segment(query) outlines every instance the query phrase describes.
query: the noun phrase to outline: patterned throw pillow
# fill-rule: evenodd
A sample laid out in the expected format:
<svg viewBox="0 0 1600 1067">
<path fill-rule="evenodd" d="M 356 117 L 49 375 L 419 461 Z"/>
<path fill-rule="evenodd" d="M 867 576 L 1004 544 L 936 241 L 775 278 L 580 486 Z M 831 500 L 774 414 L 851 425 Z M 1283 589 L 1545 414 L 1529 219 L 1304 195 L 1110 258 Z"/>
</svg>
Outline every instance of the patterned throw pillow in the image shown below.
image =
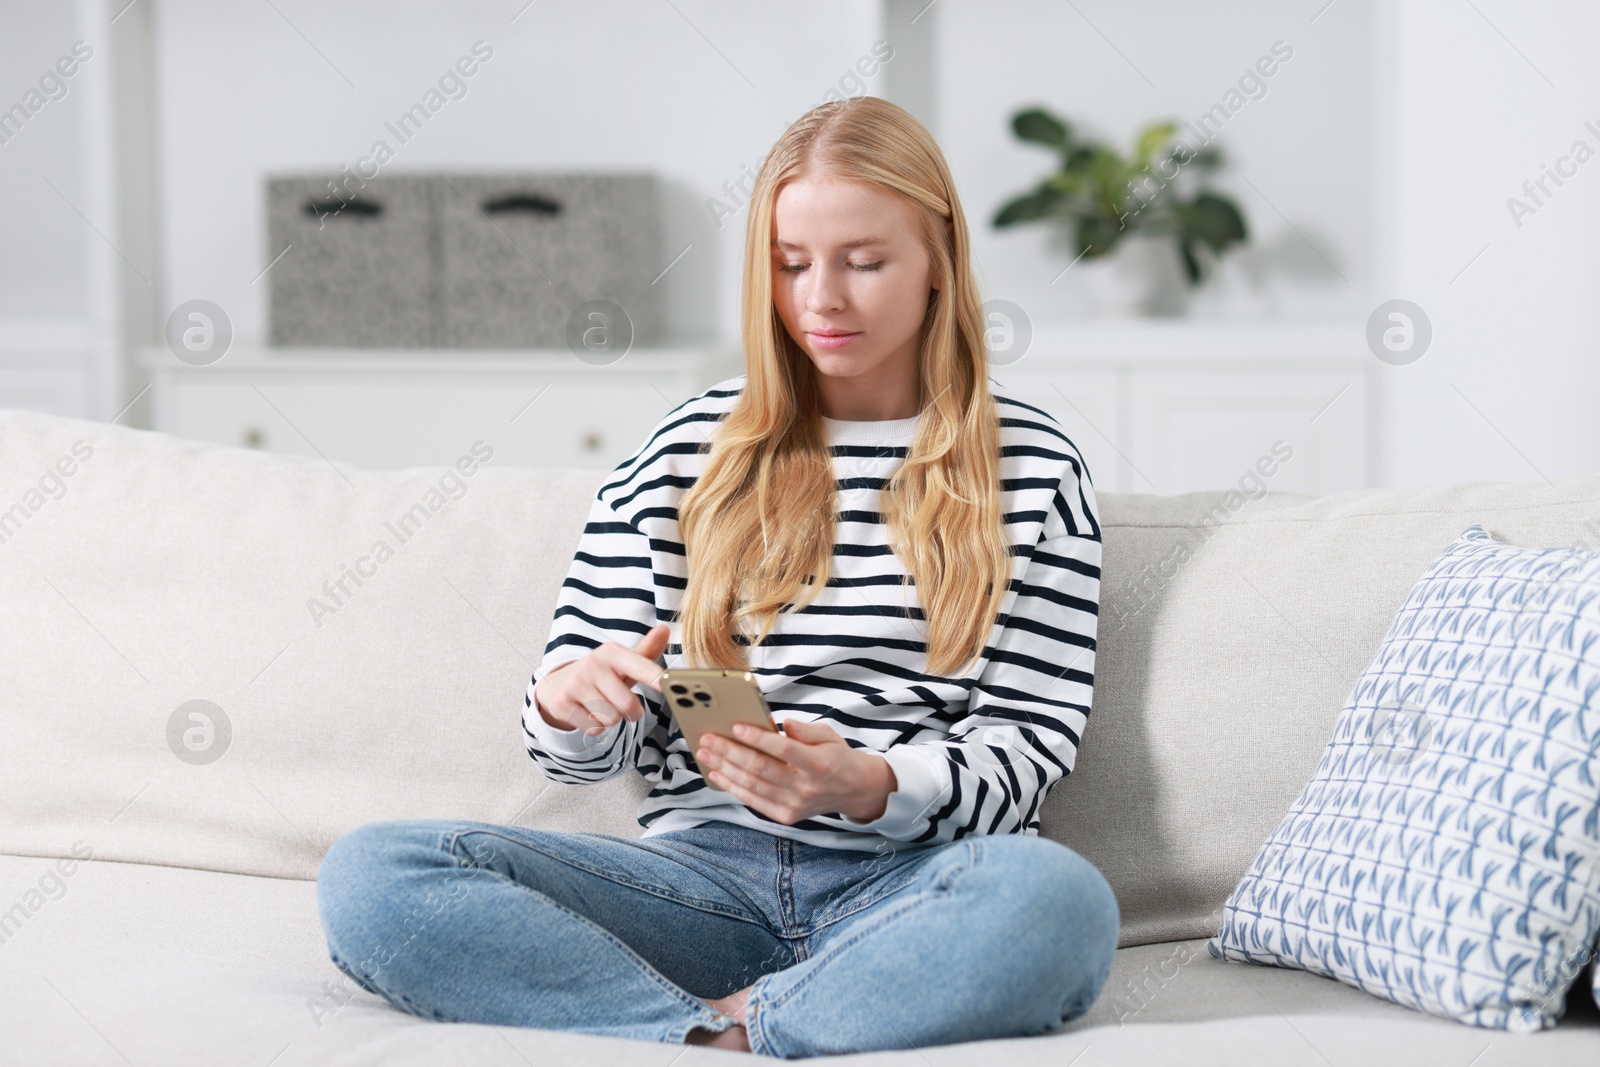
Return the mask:
<svg viewBox="0 0 1600 1067">
<path fill-rule="evenodd" d="M 1495 541 L 1482 525 L 1472 525 L 1421 575 L 1344 707 L 1315 773 L 1224 905 L 1222 926 L 1206 945 L 1215 958 L 1297 968 L 1334 978 L 1394 1002 L 1476 1026 L 1520 1031 L 1553 1027 L 1600 931 L 1600 552 L 1575 549 L 1523 549 Z"/>
</svg>

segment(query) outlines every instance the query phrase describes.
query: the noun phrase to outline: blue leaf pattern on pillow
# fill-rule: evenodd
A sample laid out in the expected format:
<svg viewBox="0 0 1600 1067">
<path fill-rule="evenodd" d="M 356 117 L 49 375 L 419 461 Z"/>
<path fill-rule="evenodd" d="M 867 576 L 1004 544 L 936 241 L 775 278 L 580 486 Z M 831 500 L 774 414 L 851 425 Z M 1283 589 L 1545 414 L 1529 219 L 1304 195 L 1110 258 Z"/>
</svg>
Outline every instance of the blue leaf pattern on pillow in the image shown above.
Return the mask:
<svg viewBox="0 0 1600 1067">
<path fill-rule="evenodd" d="M 1566 993 L 1592 957 L 1600 926 L 1600 552 L 1577 549 L 1524 549 L 1500 543 L 1480 524 L 1469 527 L 1420 577 L 1344 706 L 1318 768 L 1229 897 L 1207 951 L 1219 959 L 1298 968 L 1331 977 L 1400 1004 L 1476 1026 L 1520 1031 L 1553 1027 L 1564 1011 Z"/>
</svg>

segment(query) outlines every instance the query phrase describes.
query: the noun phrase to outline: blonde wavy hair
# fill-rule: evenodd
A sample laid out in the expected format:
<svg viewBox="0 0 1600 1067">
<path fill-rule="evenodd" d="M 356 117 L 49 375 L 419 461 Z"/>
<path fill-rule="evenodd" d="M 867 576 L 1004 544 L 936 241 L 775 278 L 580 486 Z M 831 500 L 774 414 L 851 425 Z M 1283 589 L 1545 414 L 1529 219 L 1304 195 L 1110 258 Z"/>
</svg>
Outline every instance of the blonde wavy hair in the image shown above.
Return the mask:
<svg viewBox="0 0 1600 1067">
<path fill-rule="evenodd" d="M 692 667 L 748 668 L 747 652 L 732 637 L 735 626 L 753 647 L 767 638 L 781 611 L 795 611 L 812 602 L 829 580 L 837 505 L 833 466 L 821 420 L 814 365 L 789 335 L 773 302 L 771 254 L 775 199 L 785 183 L 811 176 L 871 183 L 919 206 L 919 236 L 940 286 L 931 290 L 919 352 L 918 407 L 922 417 L 906 458 L 880 494 L 889 543 L 915 584 L 925 617 L 926 674 L 965 674 L 983 650 L 1011 579 L 1010 548 L 1003 535 L 999 474 L 999 423 L 989 388 L 978 289 L 971 269 L 969 232 L 946 161 L 928 130 L 905 109 L 877 97 L 860 97 L 818 105 L 788 128 L 765 158 L 749 201 L 742 295 L 742 332 L 747 380 L 741 396 L 717 427 L 704 471 L 680 501 L 679 520 L 687 555 L 688 578 L 680 616 L 684 657 Z"/>
</svg>

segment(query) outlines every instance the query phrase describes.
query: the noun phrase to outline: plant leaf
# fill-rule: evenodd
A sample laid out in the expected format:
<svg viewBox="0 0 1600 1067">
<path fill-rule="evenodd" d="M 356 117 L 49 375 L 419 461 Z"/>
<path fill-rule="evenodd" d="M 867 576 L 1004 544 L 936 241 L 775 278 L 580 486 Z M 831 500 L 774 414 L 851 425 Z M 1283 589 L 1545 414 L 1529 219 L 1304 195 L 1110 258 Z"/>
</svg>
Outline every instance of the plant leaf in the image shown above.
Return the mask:
<svg viewBox="0 0 1600 1067">
<path fill-rule="evenodd" d="M 1221 254 L 1229 244 L 1244 242 L 1248 237 L 1248 232 L 1242 215 L 1231 200 L 1213 193 L 1201 193 L 1181 209 L 1182 230 L 1181 239 L 1185 241 L 1199 241 L 1215 253 Z"/>
<path fill-rule="evenodd" d="M 1065 153 L 1072 147 L 1070 128 L 1066 123 L 1040 108 L 1031 108 L 1016 113 L 1012 120 L 1012 128 L 1018 138 L 1052 147 Z"/>
<path fill-rule="evenodd" d="M 1063 170 L 1068 173 L 1087 173 L 1096 157 L 1096 151 L 1093 147 L 1079 146 L 1071 150 L 1066 156 L 1063 166 Z"/>
<path fill-rule="evenodd" d="M 1069 196 L 1081 196 L 1088 193 L 1090 186 L 1089 180 L 1086 175 L 1062 171 L 1053 175 L 1045 181 L 1044 185 L 1049 187 Z"/>
<path fill-rule="evenodd" d="M 1088 168 L 1097 192 L 1097 198 L 1104 211 L 1113 218 L 1120 216 L 1129 191 L 1129 183 L 1133 172 L 1118 152 L 1108 147 L 1095 147 Z"/>
<path fill-rule="evenodd" d="M 1058 206 L 1064 198 L 1061 192 L 1047 183 L 1034 191 L 1015 198 L 1003 206 L 991 222 L 994 227 L 1001 228 L 1046 217 L 1057 213 Z"/>
<path fill-rule="evenodd" d="M 1087 258 L 1093 258 L 1105 254 L 1113 249 L 1125 232 L 1116 219 L 1096 214 L 1079 217 L 1077 227 L 1078 245 L 1080 252 Z"/>
<path fill-rule="evenodd" d="M 1173 137 L 1176 131 L 1176 124 L 1170 121 L 1148 125 L 1140 134 L 1136 143 L 1136 157 L 1138 165 L 1135 169 L 1141 169 L 1148 165 L 1154 153 Z"/>
<path fill-rule="evenodd" d="M 1192 244 L 1186 240 L 1180 240 L 1179 249 L 1184 266 L 1188 283 L 1192 286 L 1198 285 L 1201 279 L 1201 268 L 1195 256 Z"/>
</svg>

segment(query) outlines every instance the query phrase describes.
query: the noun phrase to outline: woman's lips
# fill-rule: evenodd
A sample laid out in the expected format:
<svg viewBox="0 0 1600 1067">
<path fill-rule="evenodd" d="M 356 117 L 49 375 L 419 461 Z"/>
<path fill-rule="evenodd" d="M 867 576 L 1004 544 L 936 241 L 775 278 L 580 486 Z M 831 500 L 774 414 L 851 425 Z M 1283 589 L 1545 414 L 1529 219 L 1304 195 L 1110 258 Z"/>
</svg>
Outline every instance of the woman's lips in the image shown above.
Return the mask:
<svg viewBox="0 0 1600 1067">
<path fill-rule="evenodd" d="M 813 344 L 820 348 L 832 349 L 844 347 L 860 336 L 860 332 L 835 335 L 825 335 L 814 333 L 808 334 Z"/>
</svg>

